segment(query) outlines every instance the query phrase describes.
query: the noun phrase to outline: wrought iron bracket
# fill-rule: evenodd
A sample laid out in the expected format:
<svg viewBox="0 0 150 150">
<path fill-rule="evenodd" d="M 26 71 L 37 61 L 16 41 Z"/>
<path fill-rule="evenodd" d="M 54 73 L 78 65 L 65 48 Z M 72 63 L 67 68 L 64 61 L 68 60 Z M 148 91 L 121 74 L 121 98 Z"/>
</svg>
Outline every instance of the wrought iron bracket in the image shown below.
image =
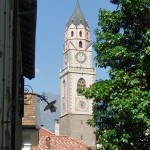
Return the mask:
<svg viewBox="0 0 150 150">
<path fill-rule="evenodd" d="M 24 94 L 24 102 L 25 102 L 29 101 L 32 97 L 32 96 L 36 96 L 38 98 L 37 101 L 40 102 L 45 102 L 47 105 L 44 110 L 45 111 L 49 109 L 51 112 L 51 113 L 56 112 L 56 108 L 57 109 L 54 105 L 56 102 L 56 100 L 54 100 L 50 102 L 48 102 L 48 98 L 44 92 L 43 91 L 42 95 L 35 93 L 33 91 L 32 87 L 28 85 L 25 85 L 26 89 L 25 87 Z M 30 96 L 27 100 L 25 96 L 27 95 L 31 95 L 31 98 Z"/>
</svg>

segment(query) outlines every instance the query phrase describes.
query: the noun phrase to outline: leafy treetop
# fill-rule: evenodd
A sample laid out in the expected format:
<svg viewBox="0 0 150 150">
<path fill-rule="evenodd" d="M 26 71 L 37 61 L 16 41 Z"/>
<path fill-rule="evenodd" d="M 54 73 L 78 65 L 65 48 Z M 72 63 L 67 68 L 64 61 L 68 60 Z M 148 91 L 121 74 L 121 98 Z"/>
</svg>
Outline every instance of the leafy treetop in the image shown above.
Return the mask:
<svg viewBox="0 0 150 150">
<path fill-rule="evenodd" d="M 96 59 L 98 67 L 110 68 L 109 74 L 110 78 L 109 80 L 99 81 L 94 84 L 89 88 L 82 91 L 87 98 L 94 98 L 93 109 L 93 119 L 89 120 L 89 125 L 97 127 L 96 133 L 99 137 L 99 144 L 102 144 L 103 148 L 110 150 L 126 150 L 130 149 L 135 150 L 150 150 L 150 78 L 150 10 L 150 4 L 149 0 L 111 0 L 110 3 L 117 5 L 116 10 L 112 11 L 112 12 L 104 9 L 100 9 L 99 14 L 98 28 L 95 30 L 96 40 L 94 43 L 94 48 L 97 54 Z"/>
</svg>

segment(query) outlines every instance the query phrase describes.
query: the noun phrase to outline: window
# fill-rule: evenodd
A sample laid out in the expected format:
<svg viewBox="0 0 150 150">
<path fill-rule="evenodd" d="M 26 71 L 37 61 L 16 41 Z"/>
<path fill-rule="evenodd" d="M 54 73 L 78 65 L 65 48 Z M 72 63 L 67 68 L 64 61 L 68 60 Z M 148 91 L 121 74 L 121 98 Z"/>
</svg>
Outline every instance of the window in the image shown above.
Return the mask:
<svg viewBox="0 0 150 150">
<path fill-rule="evenodd" d="M 74 35 L 74 32 L 72 30 L 71 32 L 71 37 L 75 36 Z"/>
<path fill-rule="evenodd" d="M 82 31 L 80 31 L 79 34 L 80 37 L 82 37 Z"/>
<path fill-rule="evenodd" d="M 65 89 L 66 87 L 65 80 L 63 80 L 63 97 L 65 97 Z"/>
<path fill-rule="evenodd" d="M 23 150 L 31 150 L 31 144 L 29 143 L 25 143 L 22 149 Z"/>
<path fill-rule="evenodd" d="M 82 41 L 79 42 L 79 47 L 82 48 L 83 46 Z"/>
<path fill-rule="evenodd" d="M 82 94 L 78 91 L 82 88 L 85 88 L 86 87 L 86 83 L 84 79 L 82 78 L 81 77 L 78 81 L 77 86 L 77 94 L 78 96 L 82 96 Z"/>
<path fill-rule="evenodd" d="M 81 140 L 83 140 L 83 135 L 81 135 Z"/>
</svg>

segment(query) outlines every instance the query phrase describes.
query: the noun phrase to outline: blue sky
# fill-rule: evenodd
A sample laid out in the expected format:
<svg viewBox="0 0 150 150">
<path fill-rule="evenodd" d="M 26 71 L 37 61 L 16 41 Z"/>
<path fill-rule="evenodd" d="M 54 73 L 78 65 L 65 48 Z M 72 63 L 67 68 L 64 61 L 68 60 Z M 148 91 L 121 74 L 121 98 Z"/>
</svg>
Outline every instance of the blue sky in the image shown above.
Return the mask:
<svg viewBox="0 0 150 150">
<path fill-rule="evenodd" d="M 59 72 L 60 68 L 62 68 L 63 53 L 63 49 L 64 35 L 65 27 L 73 12 L 75 7 L 76 1 L 77 0 L 38 0 L 37 22 L 36 35 L 36 60 L 35 64 L 36 72 L 35 78 L 31 80 L 26 79 L 25 85 L 30 85 L 33 89 L 34 92 L 41 94 L 42 92 L 49 93 L 59 94 L 60 92 L 60 87 Z M 98 20 L 98 12 L 100 8 L 104 8 L 108 10 L 112 10 L 116 8 L 117 7 L 111 4 L 110 4 L 109 0 L 79 0 L 80 6 L 84 15 L 87 20 L 90 27 L 92 40 L 94 43 L 95 39 L 94 30 L 97 26 Z M 97 68 L 97 72 L 96 79 L 104 79 L 108 78 L 108 75 L 107 70 Z M 93 59 L 96 54 L 95 53 L 93 49 Z M 93 67 L 95 63 L 96 62 L 93 62 Z"/>
</svg>

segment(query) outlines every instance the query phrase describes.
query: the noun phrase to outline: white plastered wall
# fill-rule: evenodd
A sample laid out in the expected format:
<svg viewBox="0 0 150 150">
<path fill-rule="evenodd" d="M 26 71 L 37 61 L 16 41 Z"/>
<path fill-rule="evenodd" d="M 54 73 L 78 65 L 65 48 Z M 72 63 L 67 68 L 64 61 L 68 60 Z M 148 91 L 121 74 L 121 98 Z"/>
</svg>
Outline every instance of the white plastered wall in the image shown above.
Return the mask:
<svg viewBox="0 0 150 150">
<path fill-rule="evenodd" d="M 94 75 L 84 74 L 76 74 L 72 73 L 71 76 L 72 80 L 71 78 L 72 82 L 72 87 L 70 89 L 72 92 L 72 97 L 69 98 L 73 101 L 71 101 L 71 105 L 70 105 L 71 107 L 68 111 L 72 112 L 70 113 L 80 114 L 81 112 L 79 112 L 75 111 L 75 106 L 76 108 L 75 103 L 75 97 L 77 97 L 77 83 L 80 78 L 81 78 L 85 79 L 86 83 L 86 87 L 88 87 L 95 82 L 95 77 Z M 89 100 L 89 111 L 87 112 L 82 112 L 83 115 L 84 114 L 92 114 L 92 100 Z"/>
</svg>

